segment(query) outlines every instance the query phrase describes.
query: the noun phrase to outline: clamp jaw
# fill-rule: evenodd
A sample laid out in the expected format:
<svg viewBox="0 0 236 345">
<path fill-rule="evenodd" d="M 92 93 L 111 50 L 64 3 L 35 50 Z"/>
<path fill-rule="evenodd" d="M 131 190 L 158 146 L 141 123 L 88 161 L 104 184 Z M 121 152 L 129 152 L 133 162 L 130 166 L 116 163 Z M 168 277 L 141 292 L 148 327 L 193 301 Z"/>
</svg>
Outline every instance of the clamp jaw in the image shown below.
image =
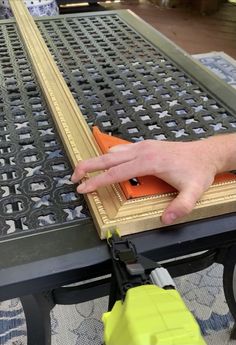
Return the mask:
<svg viewBox="0 0 236 345">
<path fill-rule="evenodd" d="M 156 263 L 138 254 L 134 245 L 130 240 L 122 238 L 116 230 L 113 234 L 109 233 L 107 240 L 111 255 L 113 268 L 113 280 L 115 280 L 116 286 L 116 292 L 115 301 L 119 299 L 124 301 L 127 291 L 131 288 L 144 285 L 148 285 L 152 284 L 151 280 L 149 275 L 154 268 L 161 266 Z M 110 309 L 112 306 L 110 304 Z"/>
<path fill-rule="evenodd" d="M 136 248 L 132 242 L 126 239 L 122 239 L 117 232 L 108 235 L 108 244 L 111 254 L 113 266 L 113 275 L 112 290 L 117 290 L 109 306 L 111 310 L 103 315 L 104 331 L 104 339 L 106 345 L 204 345 L 205 343 L 201 335 L 199 327 L 193 316 L 186 307 L 179 294 L 175 289 L 174 283 L 167 270 L 163 268 L 155 262 L 137 254 Z"/>
</svg>

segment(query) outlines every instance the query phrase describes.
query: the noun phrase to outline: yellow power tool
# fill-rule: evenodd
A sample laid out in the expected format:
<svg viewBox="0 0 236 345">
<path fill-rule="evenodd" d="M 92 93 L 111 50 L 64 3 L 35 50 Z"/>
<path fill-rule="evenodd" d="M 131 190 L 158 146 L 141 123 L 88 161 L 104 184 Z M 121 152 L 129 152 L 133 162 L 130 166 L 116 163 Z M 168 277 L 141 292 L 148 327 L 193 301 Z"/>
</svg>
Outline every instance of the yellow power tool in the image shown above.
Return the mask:
<svg viewBox="0 0 236 345">
<path fill-rule="evenodd" d="M 116 290 L 110 303 L 109 308 L 111 310 L 103 315 L 105 345 L 202 345 L 206 344 L 201 335 L 199 326 L 191 312 L 187 308 L 180 295 L 176 290 L 174 282 L 167 270 L 155 262 L 137 254 L 136 248 L 131 241 L 122 239 L 117 232 L 108 234 L 108 242 L 110 249 L 112 258 L 113 266 L 112 288 Z"/>
</svg>

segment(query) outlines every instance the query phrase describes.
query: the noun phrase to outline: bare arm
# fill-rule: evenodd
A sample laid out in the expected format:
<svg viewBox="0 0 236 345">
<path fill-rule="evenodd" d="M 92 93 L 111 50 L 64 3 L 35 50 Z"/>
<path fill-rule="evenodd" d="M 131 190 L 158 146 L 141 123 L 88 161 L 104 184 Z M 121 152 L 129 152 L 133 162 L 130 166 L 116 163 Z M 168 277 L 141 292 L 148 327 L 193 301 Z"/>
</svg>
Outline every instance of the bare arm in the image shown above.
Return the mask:
<svg viewBox="0 0 236 345">
<path fill-rule="evenodd" d="M 162 216 L 162 222 L 169 225 L 177 219 L 186 215 L 191 212 L 197 201 L 212 183 L 216 174 L 222 172 L 236 169 L 236 134 L 229 134 L 216 136 L 203 140 L 185 143 L 186 142 L 170 142 L 150 140 L 145 141 L 128 145 L 120 145 L 115 147 L 107 154 L 81 162 L 76 167 L 72 179 L 73 183 L 77 183 L 89 172 L 106 170 L 99 174 L 86 180 L 77 187 L 78 193 L 87 193 L 95 190 L 100 187 L 110 184 L 124 181 L 134 177 L 149 175 L 154 175 L 160 178 L 177 189 L 179 193 L 175 199 L 167 206 Z"/>
</svg>

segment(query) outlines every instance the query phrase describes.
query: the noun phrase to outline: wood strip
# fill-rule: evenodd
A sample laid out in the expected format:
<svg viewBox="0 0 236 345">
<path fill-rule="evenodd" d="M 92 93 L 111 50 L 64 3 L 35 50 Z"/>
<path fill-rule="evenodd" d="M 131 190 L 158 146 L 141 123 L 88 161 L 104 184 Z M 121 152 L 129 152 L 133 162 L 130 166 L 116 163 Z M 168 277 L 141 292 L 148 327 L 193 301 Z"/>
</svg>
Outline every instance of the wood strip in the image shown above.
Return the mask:
<svg viewBox="0 0 236 345">
<path fill-rule="evenodd" d="M 18 0 L 10 0 L 10 4 L 20 32 L 26 47 L 29 56 L 32 62 L 38 81 L 43 92 L 52 115 L 57 126 L 73 168 L 79 160 L 99 155 L 93 139 L 92 134 L 82 114 L 71 93 L 58 68 L 47 47 L 32 17 L 23 2 Z M 79 152 L 78 147 L 84 147 L 83 151 Z"/>
</svg>

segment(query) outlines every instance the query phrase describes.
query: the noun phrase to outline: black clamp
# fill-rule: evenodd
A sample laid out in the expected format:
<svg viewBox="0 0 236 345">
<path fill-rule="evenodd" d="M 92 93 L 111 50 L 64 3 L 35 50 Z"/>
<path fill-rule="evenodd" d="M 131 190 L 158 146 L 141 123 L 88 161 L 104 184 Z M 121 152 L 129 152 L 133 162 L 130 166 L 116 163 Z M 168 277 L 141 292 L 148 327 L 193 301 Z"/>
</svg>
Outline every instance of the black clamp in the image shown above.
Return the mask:
<svg viewBox="0 0 236 345">
<path fill-rule="evenodd" d="M 155 262 L 144 257 L 138 254 L 135 245 L 131 241 L 127 239 L 122 239 L 116 231 L 107 240 L 110 250 L 113 266 L 113 272 L 117 285 L 117 290 L 118 294 L 117 299 L 124 300 L 127 290 L 134 287 L 138 286 L 152 283 L 149 276 L 152 270 L 160 266 Z"/>
</svg>

